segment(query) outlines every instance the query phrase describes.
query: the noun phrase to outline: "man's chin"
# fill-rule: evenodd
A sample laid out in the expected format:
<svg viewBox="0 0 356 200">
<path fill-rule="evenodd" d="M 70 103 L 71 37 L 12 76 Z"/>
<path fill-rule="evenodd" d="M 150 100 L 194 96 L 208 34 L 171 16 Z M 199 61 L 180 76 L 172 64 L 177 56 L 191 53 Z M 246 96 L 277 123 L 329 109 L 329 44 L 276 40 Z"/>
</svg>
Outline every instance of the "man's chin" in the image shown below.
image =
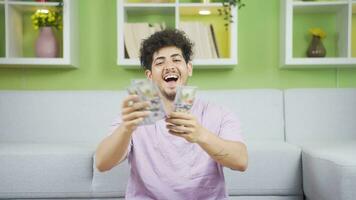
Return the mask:
<svg viewBox="0 0 356 200">
<path fill-rule="evenodd" d="M 176 91 L 175 90 L 173 91 L 167 91 L 169 92 L 165 91 L 163 92 L 163 96 L 170 101 L 174 101 L 176 95 Z"/>
</svg>

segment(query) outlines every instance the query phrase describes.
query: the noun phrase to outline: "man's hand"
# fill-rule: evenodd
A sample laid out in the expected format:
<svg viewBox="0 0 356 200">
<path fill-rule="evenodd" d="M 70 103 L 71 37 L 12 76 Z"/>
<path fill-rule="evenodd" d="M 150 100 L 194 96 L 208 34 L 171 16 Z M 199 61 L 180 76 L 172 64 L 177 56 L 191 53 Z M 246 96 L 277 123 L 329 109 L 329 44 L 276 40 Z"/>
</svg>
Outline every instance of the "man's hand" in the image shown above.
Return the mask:
<svg viewBox="0 0 356 200">
<path fill-rule="evenodd" d="M 167 128 L 171 134 L 181 137 L 192 143 L 196 143 L 200 140 L 204 133 L 203 128 L 198 122 L 196 118 L 192 115 L 188 113 L 178 112 L 173 112 L 168 115 L 168 117 L 166 120 L 167 124 Z"/>
<path fill-rule="evenodd" d="M 105 171 L 109 170 L 119 163 L 124 159 L 127 154 L 129 145 L 133 131 L 136 129 L 139 124 L 150 112 L 145 110 L 149 106 L 149 102 L 143 102 L 139 101 L 139 97 L 136 95 L 130 95 L 125 98 L 122 104 L 122 122 L 118 128 L 116 128 L 112 134 L 104 139 L 98 146 L 95 154 L 96 166 L 99 171 Z"/>
<path fill-rule="evenodd" d="M 247 167 L 248 159 L 247 151 L 246 147 L 243 143 L 239 142 L 231 141 L 223 139 L 211 132 L 207 129 L 201 126 L 193 115 L 186 113 L 176 112 L 172 112 L 166 120 L 167 124 L 167 128 L 171 134 L 181 137 L 192 143 L 196 143 L 206 152 L 210 155 L 212 159 L 224 166 L 232 169 L 241 171 L 245 171 Z"/>
<path fill-rule="evenodd" d="M 149 115 L 150 111 L 147 111 L 147 107 L 149 107 L 149 102 L 145 101 L 144 102 L 140 101 L 139 102 L 139 97 L 136 95 L 129 95 L 129 96 L 125 98 L 122 104 L 122 125 L 125 130 L 131 132 L 133 132 L 137 127 L 143 120 L 143 119 Z"/>
</svg>

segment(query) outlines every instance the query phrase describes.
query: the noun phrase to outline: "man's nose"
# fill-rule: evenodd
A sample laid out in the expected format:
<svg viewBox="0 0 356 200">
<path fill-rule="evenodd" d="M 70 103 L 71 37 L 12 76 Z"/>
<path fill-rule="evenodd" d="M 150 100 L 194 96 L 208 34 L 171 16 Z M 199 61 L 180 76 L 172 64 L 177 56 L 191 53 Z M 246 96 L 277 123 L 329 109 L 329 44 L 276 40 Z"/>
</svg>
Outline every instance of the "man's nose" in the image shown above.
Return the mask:
<svg viewBox="0 0 356 200">
<path fill-rule="evenodd" d="M 175 70 L 176 68 L 176 67 L 172 61 L 167 61 L 166 65 L 165 66 L 165 70 Z"/>
</svg>

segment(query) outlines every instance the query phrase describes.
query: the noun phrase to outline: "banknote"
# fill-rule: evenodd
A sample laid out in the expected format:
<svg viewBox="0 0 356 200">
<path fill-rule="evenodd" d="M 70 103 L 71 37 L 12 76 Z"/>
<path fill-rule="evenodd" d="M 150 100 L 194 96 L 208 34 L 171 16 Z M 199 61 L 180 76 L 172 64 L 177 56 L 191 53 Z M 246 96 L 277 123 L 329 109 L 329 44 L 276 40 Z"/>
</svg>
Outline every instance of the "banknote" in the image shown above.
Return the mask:
<svg viewBox="0 0 356 200">
<path fill-rule="evenodd" d="M 161 97 L 159 91 L 157 87 L 152 81 L 145 79 L 134 79 L 136 80 L 132 80 L 131 84 L 127 89 L 128 93 L 131 94 L 135 94 L 139 96 L 139 100 L 142 101 L 146 101 L 150 102 L 150 106 L 146 109 L 150 111 L 150 114 L 145 118 L 144 119 L 140 125 L 145 125 L 152 124 L 161 119 L 165 118 L 166 114 Z"/>
<path fill-rule="evenodd" d="M 197 87 L 193 86 L 178 86 L 174 102 L 175 111 L 178 112 L 183 112 L 188 113 L 193 105 L 194 102 L 197 89 Z"/>
</svg>

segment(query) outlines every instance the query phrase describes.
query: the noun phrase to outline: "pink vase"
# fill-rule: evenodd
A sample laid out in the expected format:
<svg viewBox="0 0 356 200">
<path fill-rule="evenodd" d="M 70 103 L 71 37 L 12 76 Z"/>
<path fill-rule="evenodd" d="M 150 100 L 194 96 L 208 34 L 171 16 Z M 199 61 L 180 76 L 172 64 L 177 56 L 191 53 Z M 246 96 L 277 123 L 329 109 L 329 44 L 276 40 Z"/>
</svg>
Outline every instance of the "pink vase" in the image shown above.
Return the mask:
<svg viewBox="0 0 356 200">
<path fill-rule="evenodd" d="M 52 29 L 52 27 L 40 27 L 40 30 L 38 38 L 36 42 L 36 56 L 39 57 L 51 58 L 58 57 L 58 44 L 56 38 Z"/>
</svg>

